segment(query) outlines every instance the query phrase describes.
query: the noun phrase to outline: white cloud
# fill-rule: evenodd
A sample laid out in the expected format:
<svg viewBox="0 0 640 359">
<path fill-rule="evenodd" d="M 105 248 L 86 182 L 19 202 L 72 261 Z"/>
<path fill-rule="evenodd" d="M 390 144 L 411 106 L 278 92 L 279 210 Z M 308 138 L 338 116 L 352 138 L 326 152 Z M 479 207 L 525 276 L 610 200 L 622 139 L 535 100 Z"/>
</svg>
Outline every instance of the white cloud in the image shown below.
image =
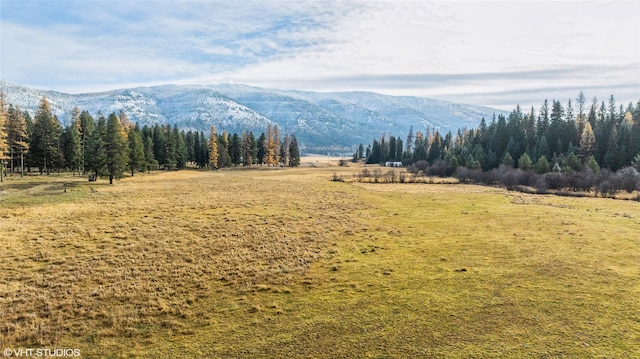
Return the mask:
<svg viewBox="0 0 640 359">
<path fill-rule="evenodd" d="M 18 83 L 61 90 L 77 91 L 165 83 L 235 82 L 268 87 L 310 90 L 369 90 L 395 94 L 428 96 L 505 107 L 519 103 L 537 103 L 550 96 L 574 97 L 580 89 L 599 91 L 595 95 L 603 98 L 611 93 L 626 101 L 640 94 L 640 85 L 633 85 L 640 76 L 640 2 L 472 2 L 378 1 L 356 2 L 324 1 L 241 1 L 177 1 L 62 2 L 62 9 L 37 3 L 6 0 L 2 2 L 2 77 Z M 58 16 L 40 22 L 38 16 Z"/>
</svg>

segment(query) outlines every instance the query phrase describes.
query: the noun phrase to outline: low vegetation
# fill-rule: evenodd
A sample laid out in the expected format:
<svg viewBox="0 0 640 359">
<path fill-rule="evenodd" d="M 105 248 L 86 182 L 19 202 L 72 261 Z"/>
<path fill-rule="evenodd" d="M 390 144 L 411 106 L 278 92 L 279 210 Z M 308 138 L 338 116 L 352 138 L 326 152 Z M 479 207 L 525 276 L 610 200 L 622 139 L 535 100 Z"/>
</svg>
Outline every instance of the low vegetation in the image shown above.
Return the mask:
<svg viewBox="0 0 640 359">
<path fill-rule="evenodd" d="M 594 198 L 543 196 L 469 184 L 401 183 L 396 171 L 394 183 L 332 182 L 332 178 L 354 179 L 363 169 L 360 165 L 340 166 L 335 162 L 301 159 L 302 168 L 159 172 L 131 177 L 109 184 L 63 175 L 6 178 L 0 193 L 0 267 L 0 348 L 41 347 L 78 347 L 84 357 L 469 357 L 633 357 L 640 349 L 640 313 L 638 277 L 640 212 L 636 202 Z M 388 171 L 377 166 L 367 166 L 369 170 Z"/>
</svg>

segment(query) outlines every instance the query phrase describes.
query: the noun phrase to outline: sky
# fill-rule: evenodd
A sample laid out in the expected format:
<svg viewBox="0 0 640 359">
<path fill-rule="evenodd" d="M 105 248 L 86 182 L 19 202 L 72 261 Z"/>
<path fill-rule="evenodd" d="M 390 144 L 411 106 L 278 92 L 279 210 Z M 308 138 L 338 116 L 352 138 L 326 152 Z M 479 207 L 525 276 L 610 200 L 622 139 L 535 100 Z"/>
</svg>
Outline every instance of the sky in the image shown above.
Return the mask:
<svg viewBox="0 0 640 359">
<path fill-rule="evenodd" d="M 0 78 L 13 84 L 71 93 L 86 93 L 133 87 L 169 84 L 209 84 L 232 83 L 270 88 L 315 91 L 371 91 L 394 95 L 420 96 L 511 110 L 520 105 L 524 110 L 548 100 L 574 101 L 581 90 L 588 99 L 608 100 L 611 94 L 621 105 L 640 101 L 640 1 L 547 2 L 543 1 L 300 1 L 109 0 L 0 0 Z"/>
</svg>

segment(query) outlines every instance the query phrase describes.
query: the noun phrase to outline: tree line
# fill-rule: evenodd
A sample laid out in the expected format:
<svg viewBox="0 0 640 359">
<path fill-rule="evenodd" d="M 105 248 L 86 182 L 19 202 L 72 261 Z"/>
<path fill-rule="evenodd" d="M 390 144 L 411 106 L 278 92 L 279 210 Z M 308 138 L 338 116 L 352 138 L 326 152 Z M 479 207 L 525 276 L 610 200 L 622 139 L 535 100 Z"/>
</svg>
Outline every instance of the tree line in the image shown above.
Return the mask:
<svg viewBox="0 0 640 359">
<path fill-rule="evenodd" d="M 294 167 L 300 165 L 300 152 L 295 135 L 286 135 L 282 139 L 278 126 L 268 125 L 266 133 L 262 133 L 257 139 L 251 131 L 244 131 L 240 134 L 218 133 L 213 126 L 208 137 L 203 132 L 181 130 L 175 125 L 140 126 L 131 122 L 123 111 L 113 112 L 106 117 L 99 112 L 97 120 L 90 114 L 75 107 L 68 126 L 63 127 L 57 117 L 52 113 L 49 101 L 43 97 L 33 117 L 26 111 L 5 102 L 4 95 L 0 92 L 0 176 L 18 174 L 23 175 L 36 167 L 40 174 L 48 174 L 52 172 L 69 171 L 75 174 L 90 174 L 95 178 L 101 176 L 108 177 L 110 182 L 128 172 L 133 176 L 137 172 L 157 170 L 179 170 L 190 166 L 217 170 L 224 167 L 262 165 Z"/>
<path fill-rule="evenodd" d="M 424 174 L 446 176 L 462 173 L 466 176 L 470 173 L 495 173 L 501 166 L 541 175 L 548 173 L 563 173 L 566 180 L 570 174 L 590 172 L 594 174 L 604 170 L 600 176 L 605 177 L 604 173 L 614 173 L 624 169 L 626 174 L 640 171 L 640 99 L 637 104 L 617 105 L 613 94 L 607 101 L 600 102 L 595 97 L 589 105 L 581 91 L 573 103 L 571 99 L 565 105 L 554 99 L 550 104 L 546 99 L 537 112 L 533 107 L 526 114 L 519 106 L 506 116 L 502 115 L 494 116 L 489 123 L 483 118 L 476 129 L 459 129 L 454 137 L 451 132 L 443 135 L 433 128 L 423 132 L 410 130 L 404 142 L 398 137 L 382 135 L 365 148 L 362 143 L 353 155 L 353 160 L 374 164 L 390 161 L 400 161 L 412 171 L 420 171 Z M 520 181 L 529 184 L 530 179 Z M 513 172 L 501 171 L 502 175 Z"/>
</svg>

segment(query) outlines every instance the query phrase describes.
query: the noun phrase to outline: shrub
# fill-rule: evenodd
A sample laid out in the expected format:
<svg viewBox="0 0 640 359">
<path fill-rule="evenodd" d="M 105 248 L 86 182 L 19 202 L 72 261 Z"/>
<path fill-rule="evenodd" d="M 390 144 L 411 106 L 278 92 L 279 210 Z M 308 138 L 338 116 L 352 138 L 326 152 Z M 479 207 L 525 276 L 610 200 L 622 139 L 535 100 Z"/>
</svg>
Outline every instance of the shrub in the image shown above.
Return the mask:
<svg viewBox="0 0 640 359">
<path fill-rule="evenodd" d="M 536 190 L 537 193 L 542 194 L 546 193 L 548 186 L 545 176 L 539 176 L 534 186 Z"/>
<path fill-rule="evenodd" d="M 634 191 L 640 184 L 640 175 L 637 170 L 633 167 L 626 167 L 621 169 L 616 173 L 614 181 L 615 181 L 615 187 L 620 190 L 624 190 L 630 193 Z"/>
<path fill-rule="evenodd" d="M 566 180 L 565 175 L 559 172 L 550 172 L 552 173 L 547 173 L 544 177 L 547 184 L 547 188 L 549 189 L 560 190 L 565 188 L 566 186 L 567 181 Z"/>
<path fill-rule="evenodd" d="M 567 185 L 574 191 L 584 191 L 589 192 L 594 187 L 595 181 L 595 173 L 591 169 L 587 169 L 587 170 L 579 172 L 575 172 L 568 176 L 567 181 Z"/>
<path fill-rule="evenodd" d="M 516 172 L 514 171 L 506 171 L 502 176 L 499 182 L 509 190 L 513 190 L 518 183 L 517 178 Z"/>
<path fill-rule="evenodd" d="M 445 161 L 441 160 L 436 160 L 433 164 L 426 169 L 426 175 L 430 176 L 434 176 L 445 177 L 447 174 L 449 168 L 448 167 Z"/>
<path fill-rule="evenodd" d="M 382 174 L 381 170 L 379 169 L 375 169 L 373 170 L 373 174 L 374 182 L 377 183 L 378 183 Z"/>
</svg>

